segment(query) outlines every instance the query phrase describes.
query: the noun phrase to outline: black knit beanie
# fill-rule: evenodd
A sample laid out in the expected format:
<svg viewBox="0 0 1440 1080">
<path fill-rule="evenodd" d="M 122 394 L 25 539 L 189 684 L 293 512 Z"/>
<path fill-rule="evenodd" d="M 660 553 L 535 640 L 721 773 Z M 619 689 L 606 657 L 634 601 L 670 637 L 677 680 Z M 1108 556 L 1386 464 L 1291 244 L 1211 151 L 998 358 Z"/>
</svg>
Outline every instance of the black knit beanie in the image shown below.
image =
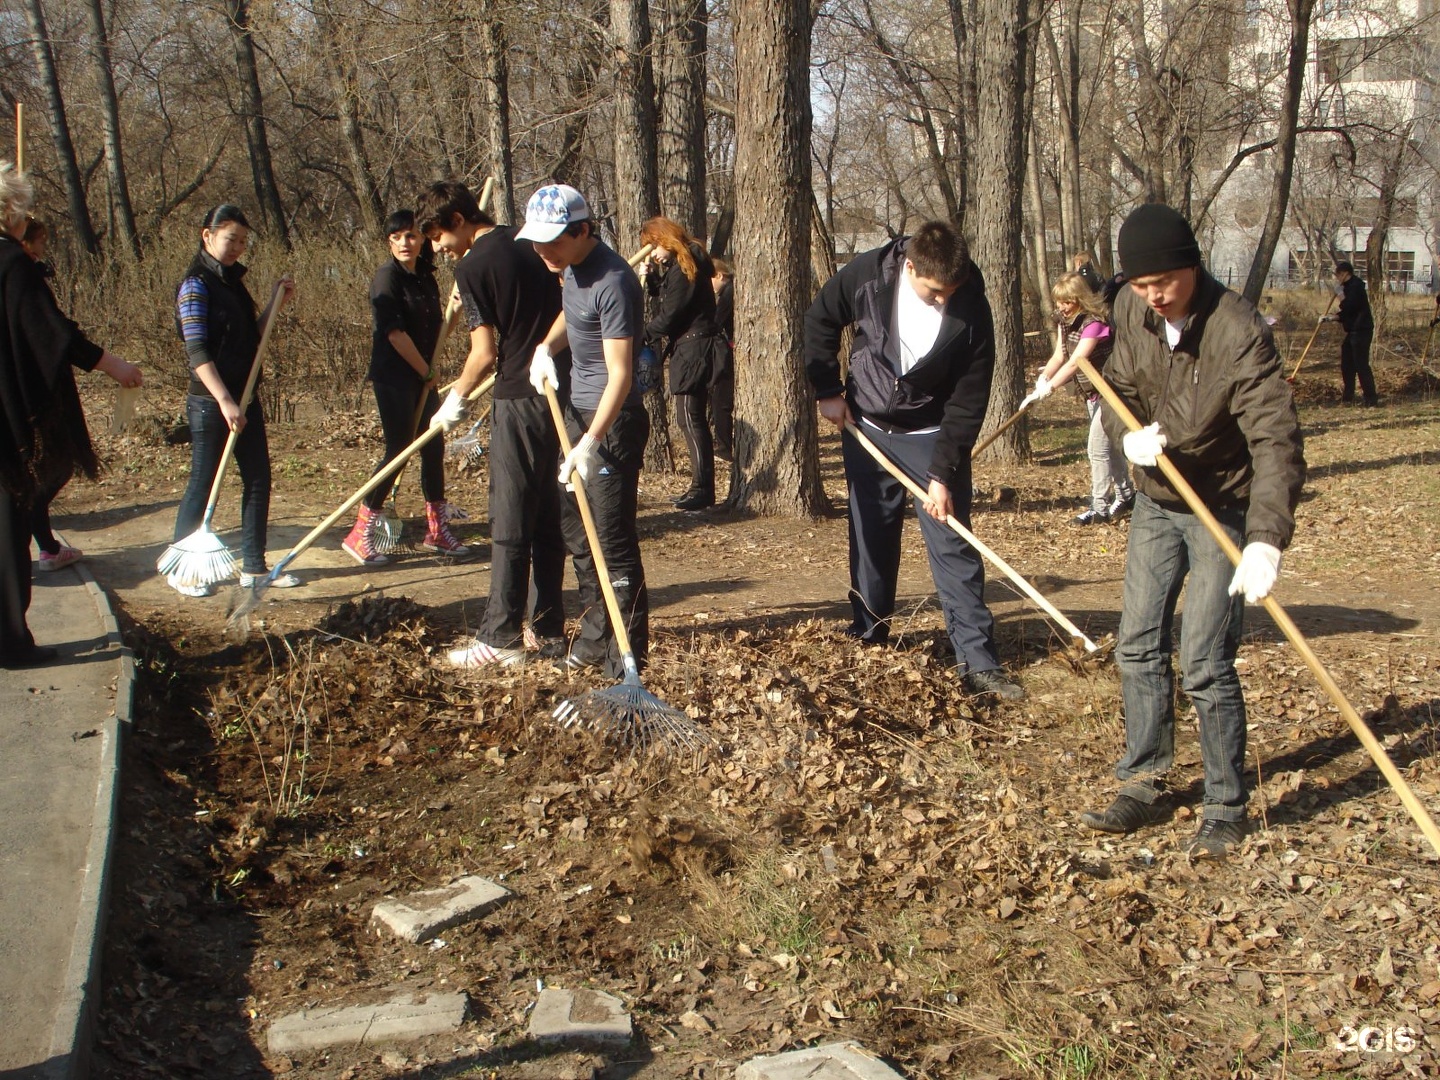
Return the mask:
<svg viewBox="0 0 1440 1080">
<path fill-rule="evenodd" d="M 1197 266 L 1202 262 L 1200 250 L 1191 226 L 1176 210 L 1164 204 L 1150 203 L 1139 206 L 1130 213 L 1120 228 L 1118 236 L 1118 254 L 1123 273 L 1129 279 Z"/>
</svg>

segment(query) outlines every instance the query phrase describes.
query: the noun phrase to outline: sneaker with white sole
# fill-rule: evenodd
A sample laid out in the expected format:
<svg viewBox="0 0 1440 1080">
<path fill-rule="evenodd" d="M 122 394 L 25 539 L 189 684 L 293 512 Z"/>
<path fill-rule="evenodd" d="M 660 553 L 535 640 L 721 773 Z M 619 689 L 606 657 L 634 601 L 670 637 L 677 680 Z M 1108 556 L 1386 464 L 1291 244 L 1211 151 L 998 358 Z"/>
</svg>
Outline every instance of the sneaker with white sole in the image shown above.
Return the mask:
<svg viewBox="0 0 1440 1080">
<path fill-rule="evenodd" d="M 273 581 L 269 581 L 267 587 L 283 589 L 295 588 L 303 584 L 302 580 L 293 574 L 287 572 L 279 575 Z M 268 578 L 268 573 L 258 574 L 241 573 L 240 578 L 240 588 L 253 588 L 257 581 Z"/>
<path fill-rule="evenodd" d="M 53 572 L 78 562 L 83 556 L 83 552 L 78 549 L 64 545 L 63 544 L 55 554 L 41 551 L 38 562 L 38 569 L 43 572 Z"/>
<path fill-rule="evenodd" d="M 194 598 L 200 598 L 212 596 L 215 590 L 213 585 L 184 581 L 177 575 L 172 573 L 166 577 L 166 582 L 170 587 L 183 596 Z"/>
<path fill-rule="evenodd" d="M 524 650 L 519 649 L 494 647 L 477 639 L 472 639 L 468 644 L 448 651 L 448 659 L 452 665 L 460 668 L 509 667 L 523 664 L 526 658 Z"/>
</svg>

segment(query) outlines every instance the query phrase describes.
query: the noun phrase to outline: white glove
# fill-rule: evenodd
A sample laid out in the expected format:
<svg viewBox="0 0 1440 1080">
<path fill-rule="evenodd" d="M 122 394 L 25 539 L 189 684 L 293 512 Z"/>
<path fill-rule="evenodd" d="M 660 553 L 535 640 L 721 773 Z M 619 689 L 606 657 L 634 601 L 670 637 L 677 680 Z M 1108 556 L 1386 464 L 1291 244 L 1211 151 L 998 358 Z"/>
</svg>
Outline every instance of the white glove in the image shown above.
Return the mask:
<svg viewBox="0 0 1440 1080">
<path fill-rule="evenodd" d="M 569 490 L 572 486 L 572 474 L 577 474 L 582 484 L 589 484 L 595 474 L 598 451 L 598 441 L 587 431 L 565 457 L 560 465 L 558 477 L 560 483 L 565 484 Z"/>
<path fill-rule="evenodd" d="M 452 389 L 438 410 L 433 415 L 430 422 L 431 427 L 441 427 L 447 434 L 466 419 L 468 408 L 465 398 L 456 390 Z"/>
<path fill-rule="evenodd" d="M 1143 467 L 1154 467 L 1159 456 L 1167 445 L 1168 441 L 1165 435 L 1161 433 L 1157 421 L 1139 430 L 1126 433 L 1123 438 L 1122 446 L 1125 457 L 1133 464 Z"/>
<path fill-rule="evenodd" d="M 558 373 L 549 347 L 542 343 L 535 348 L 529 368 L 529 382 L 538 394 L 544 395 L 547 381 L 552 390 L 558 390 Z"/>
<path fill-rule="evenodd" d="M 1037 376 L 1036 382 L 1033 390 L 1029 396 L 1032 402 L 1037 402 L 1045 399 L 1051 393 L 1053 388 L 1049 378 L 1048 380 L 1043 373 Z"/>
<path fill-rule="evenodd" d="M 1228 589 L 1229 595 L 1233 596 L 1243 593 L 1247 602 L 1257 603 L 1269 595 L 1277 579 L 1281 560 L 1281 551 L 1272 545 L 1261 542 L 1251 542 L 1244 547 L 1241 558 Z"/>
</svg>

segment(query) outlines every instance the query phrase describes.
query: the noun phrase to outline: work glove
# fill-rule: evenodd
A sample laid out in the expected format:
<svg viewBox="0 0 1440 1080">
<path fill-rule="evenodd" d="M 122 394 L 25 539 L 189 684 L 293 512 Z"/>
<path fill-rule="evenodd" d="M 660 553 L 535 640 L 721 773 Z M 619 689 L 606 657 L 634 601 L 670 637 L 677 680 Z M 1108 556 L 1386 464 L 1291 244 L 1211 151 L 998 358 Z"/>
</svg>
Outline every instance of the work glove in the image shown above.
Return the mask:
<svg viewBox="0 0 1440 1080">
<path fill-rule="evenodd" d="M 452 389 L 440 407 L 433 415 L 430 422 L 430 427 L 441 427 L 447 434 L 466 419 L 467 412 L 467 403 L 462 395 L 456 390 Z"/>
<path fill-rule="evenodd" d="M 1052 384 L 1043 373 L 1037 376 L 1034 388 L 1029 396 L 1031 402 L 1038 402 L 1045 399 L 1052 391 Z"/>
<path fill-rule="evenodd" d="M 544 395 L 546 382 L 553 390 L 558 390 L 558 373 L 549 347 L 543 343 L 535 347 L 529 369 L 529 382 L 538 394 Z"/>
<path fill-rule="evenodd" d="M 558 479 L 569 490 L 573 490 L 572 478 L 577 475 L 582 484 L 589 485 L 596 471 L 596 461 L 598 454 L 598 441 L 587 431 L 564 458 L 559 468 Z"/>
<path fill-rule="evenodd" d="M 1160 433 L 1158 421 L 1136 431 L 1127 432 L 1123 437 L 1122 446 L 1125 457 L 1133 464 L 1143 467 L 1154 467 L 1160 455 L 1167 445 L 1168 440 L 1165 435 Z"/>
<path fill-rule="evenodd" d="M 1241 558 L 1228 589 L 1229 595 L 1233 596 L 1243 593 L 1247 602 L 1258 603 L 1268 596 L 1277 579 L 1281 560 L 1281 551 L 1272 545 L 1261 542 L 1251 542 L 1244 547 Z"/>
</svg>

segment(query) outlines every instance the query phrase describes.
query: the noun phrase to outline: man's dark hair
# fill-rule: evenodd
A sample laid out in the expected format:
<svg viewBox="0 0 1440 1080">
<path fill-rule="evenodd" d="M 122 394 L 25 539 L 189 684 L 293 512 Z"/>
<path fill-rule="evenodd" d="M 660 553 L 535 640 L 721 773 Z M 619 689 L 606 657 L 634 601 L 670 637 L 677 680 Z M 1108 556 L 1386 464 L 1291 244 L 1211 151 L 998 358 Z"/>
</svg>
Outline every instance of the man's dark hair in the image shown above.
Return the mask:
<svg viewBox="0 0 1440 1080">
<path fill-rule="evenodd" d="M 427 236 L 433 231 L 452 227 L 457 216 L 473 225 L 492 226 L 496 224 L 494 217 L 480 208 L 474 196 L 466 186 L 456 181 L 445 181 L 433 184 L 422 193 L 418 200 L 415 214 L 418 231 Z"/>
<path fill-rule="evenodd" d="M 1354 269 L 1352 262 L 1342 260 L 1335 264 L 1335 275 L 1343 272 L 1348 273 L 1353 275 Z"/>
<path fill-rule="evenodd" d="M 581 238 L 585 236 L 598 237 L 593 219 L 583 219 L 566 225 L 563 233 L 574 238 Z"/>
<path fill-rule="evenodd" d="M 963 284 L 969 276 L 972 266 L 966 241 L 950 223 L 936 220 L 923 223 L 911 236 L 905 254 L 913 266 L 917 276 L 933 280 L 947 286 Z"/>
</svg>

